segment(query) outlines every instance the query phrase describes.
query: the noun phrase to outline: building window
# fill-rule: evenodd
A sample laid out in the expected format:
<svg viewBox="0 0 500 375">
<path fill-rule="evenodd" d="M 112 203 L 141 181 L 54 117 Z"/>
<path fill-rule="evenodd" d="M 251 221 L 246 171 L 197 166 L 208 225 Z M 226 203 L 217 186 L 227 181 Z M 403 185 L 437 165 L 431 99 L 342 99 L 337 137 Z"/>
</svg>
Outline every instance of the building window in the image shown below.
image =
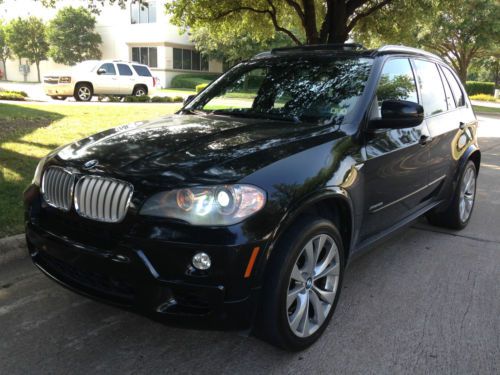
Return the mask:
<svg viewBox="0 0 500 375">
<path fill-rule="evenodd" d="M 187 49 L 173 48 L 173 68 L 176 69 L 202 71 L 208 71 L 209 69 L 208 59 L 196 51 Z"/>
<path fill-rule="evenodd" d="M 150 67 L 155 68 L 157 67 L 157 47 L 132 47 L 132 59 L 134 62 L 138 62 L 142 64 L 147 65 Z"/>
<path fill-rule="evenodd" d="M 142 0 L 136 1 L 131 3 L 131 24 L 148 23 L 156 23 L 156 1 L 149 1 Z"/>
</svg>

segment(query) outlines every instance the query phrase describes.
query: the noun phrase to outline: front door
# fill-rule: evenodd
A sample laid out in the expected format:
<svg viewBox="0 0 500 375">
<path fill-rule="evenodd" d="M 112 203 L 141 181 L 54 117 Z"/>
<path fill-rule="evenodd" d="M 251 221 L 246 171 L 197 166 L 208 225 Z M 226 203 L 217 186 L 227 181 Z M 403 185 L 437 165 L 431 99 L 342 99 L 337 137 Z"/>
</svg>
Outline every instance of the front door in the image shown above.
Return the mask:
<svg viewBox="0 0 500 375">
<path fill-rule="evenodd" d="M 104 70 L 104 72 L 97 75 L 94 83 L 93 81 L 94 89 L 94 94 L 99 95 L 116 95 L 120 94 L 120 86 L 115 66 L 113 63 L 104 63 L 99 67 L 97 71 L 101 71 Z"/>
<path fill-rule="evenodd" d="M 361 241 L 376 235 L 394 225 L 417 210 L 427 194 L 429 151 L 424 139 L 429 133 L 424 122 L 416 127 L 396 129 L 380 129 L 369 135 L 364 148 L 366 160 L 363 169 L 365 192 L 364 213 L 360 236 Z M 370 115 L 370 119 L 381 117 L 380 110 L 383 100 L 402 100 L 418 102 L 418 95 L 412 66 L 407 58 L 394 58 L 387 61 L 383 68 Z"/>
</svg>

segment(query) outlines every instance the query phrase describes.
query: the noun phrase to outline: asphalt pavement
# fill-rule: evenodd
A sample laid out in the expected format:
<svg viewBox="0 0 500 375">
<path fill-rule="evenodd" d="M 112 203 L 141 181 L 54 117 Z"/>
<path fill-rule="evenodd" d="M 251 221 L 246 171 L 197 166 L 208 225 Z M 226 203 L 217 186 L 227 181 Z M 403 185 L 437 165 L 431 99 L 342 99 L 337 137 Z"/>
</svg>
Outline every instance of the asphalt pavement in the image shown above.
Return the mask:
<svg viewBox="0 0 500 375">
<path fill-rule="evenodd" d="M 341 297 L 333 320 L 323 336 L 314 346 L 301 353 L 286 353 L 243 333 L 187 330 L 168 327 L 139 316 L 81 297 L 57 285 L 33 267 L 27 259 L 16 260 L 0 267 L 0 374 L 159 374 L 208 373 L 225 374 L 500 374 L 500 119 L 481 118 L 480 139 L 483 155 L 478 185 L 476 206 L 469 226 L 459 233 L 428 226 L 423 219 L 354 262 L 347 272 Z"/>
</svg>

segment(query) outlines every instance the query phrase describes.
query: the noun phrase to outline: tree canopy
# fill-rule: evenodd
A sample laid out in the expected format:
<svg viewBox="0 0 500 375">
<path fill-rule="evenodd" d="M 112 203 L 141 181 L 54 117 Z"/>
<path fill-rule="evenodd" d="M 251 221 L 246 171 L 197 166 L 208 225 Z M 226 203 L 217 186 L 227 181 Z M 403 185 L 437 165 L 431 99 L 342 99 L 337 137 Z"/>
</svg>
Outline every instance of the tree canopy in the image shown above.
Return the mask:
<svg viewBox="0 0 500 375">
<path fill-rule="evenodd" d="M 436 53 L 452 65 L 462 80 L 466 80 L 468 69 L 473 60 L 485 56 L 491 56 L 493 51 L 498 49 L 500 30 L 500 4 L 495 0 L 396 0 L 379 12 L 376 17 L 368 17 L 360 22 L 355 33 L 355 38 L 368 45 L 377 45 L 387 43 L 405 44 L 417 47 L 421 47 Z"/>
<path fill-rule="evenodd" d="M 172 22 L 185 30 L 189 29 L 196 30 L 200 28 L 207 27 L 215 33 L 234 33 L 242 28 L 248 27 L 249 36 L 257 40 L 271 36 L 276 33 L 284 33 L 293 44 L 342 43 L 348 39 L 349 34 L 359 21 L 381 9 L 394 0 L 220 0 L 216 1 L 208 0 L 173 0 L 166 5 L 167 11 L 172 14 Z"/>
<path fill-rule="evenodd" d="M 6 27 L 3 23 L 0 22 L 0 59 L 3 63 L 4 71 L 4 79 L 7 80 L 7 76 L 6 61 L 7 60 L 11 57 L 11 53 L 10 48 L 7 42 Z"/>
<path fill-rule="evenodd" d="M 13 52 L 19 59 L 26 58 L 31 62 L 36 63 L 38 81 L 40 81 L 40 71 L 39 66 L 40 62 L 47 59 L 47 54 L 49 47 L 46 38 L 46 27 L 42 20 L 36 17 L 32 16 L 25 19 L 18 18 L 11 21 L 7 27 L 7 42 Z"/>
<path fill-rule="evenodd" d="M 102 55 L 99 46 L 102 42 L 101 36 L 95 30 L 96 21 L 94 17 L 87 8 L 80 7 L 76 8 L 72 7 L 65 7 L 58 11 L 55 17 L 50 22 L 47 29 L 47 38 L 50 45 L 48 54 L 55 62 L 68 65 L 72 65 L 85 60 L 96 59 L 100 59 Z"/>
</svg>

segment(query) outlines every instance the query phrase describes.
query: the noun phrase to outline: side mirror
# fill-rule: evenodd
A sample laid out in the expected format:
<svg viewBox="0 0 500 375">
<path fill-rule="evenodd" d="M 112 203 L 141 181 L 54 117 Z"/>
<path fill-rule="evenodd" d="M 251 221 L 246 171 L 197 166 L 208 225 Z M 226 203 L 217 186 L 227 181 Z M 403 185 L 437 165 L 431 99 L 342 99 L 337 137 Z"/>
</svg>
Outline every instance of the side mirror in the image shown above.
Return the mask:
<svg viewBox="0 0 500 375">
<path fill-rule="evenodd" d="M 415 127 L 421 124 L 424 119 L 424 110 L 422 106 L 417 103 L 403 100 L 386 100 L 382 102 L 381 111 L 381 118 L 372 119 L 369 123 L 369 129 L 397 129 Z"/>
<path fill-rule="evenodd" d="M 183 104 L 184 106 L 190 103 L 196 96 L 197 95 L 190 95 L 188 96 L 184 99 Z"/>
<path fill-rule="evenodd" d="M 99 75 L 102 75 L 107 73 L 106 69 L 102 68 L 99 68 L 97 71 L 98 76 Z"/>
</svg>

